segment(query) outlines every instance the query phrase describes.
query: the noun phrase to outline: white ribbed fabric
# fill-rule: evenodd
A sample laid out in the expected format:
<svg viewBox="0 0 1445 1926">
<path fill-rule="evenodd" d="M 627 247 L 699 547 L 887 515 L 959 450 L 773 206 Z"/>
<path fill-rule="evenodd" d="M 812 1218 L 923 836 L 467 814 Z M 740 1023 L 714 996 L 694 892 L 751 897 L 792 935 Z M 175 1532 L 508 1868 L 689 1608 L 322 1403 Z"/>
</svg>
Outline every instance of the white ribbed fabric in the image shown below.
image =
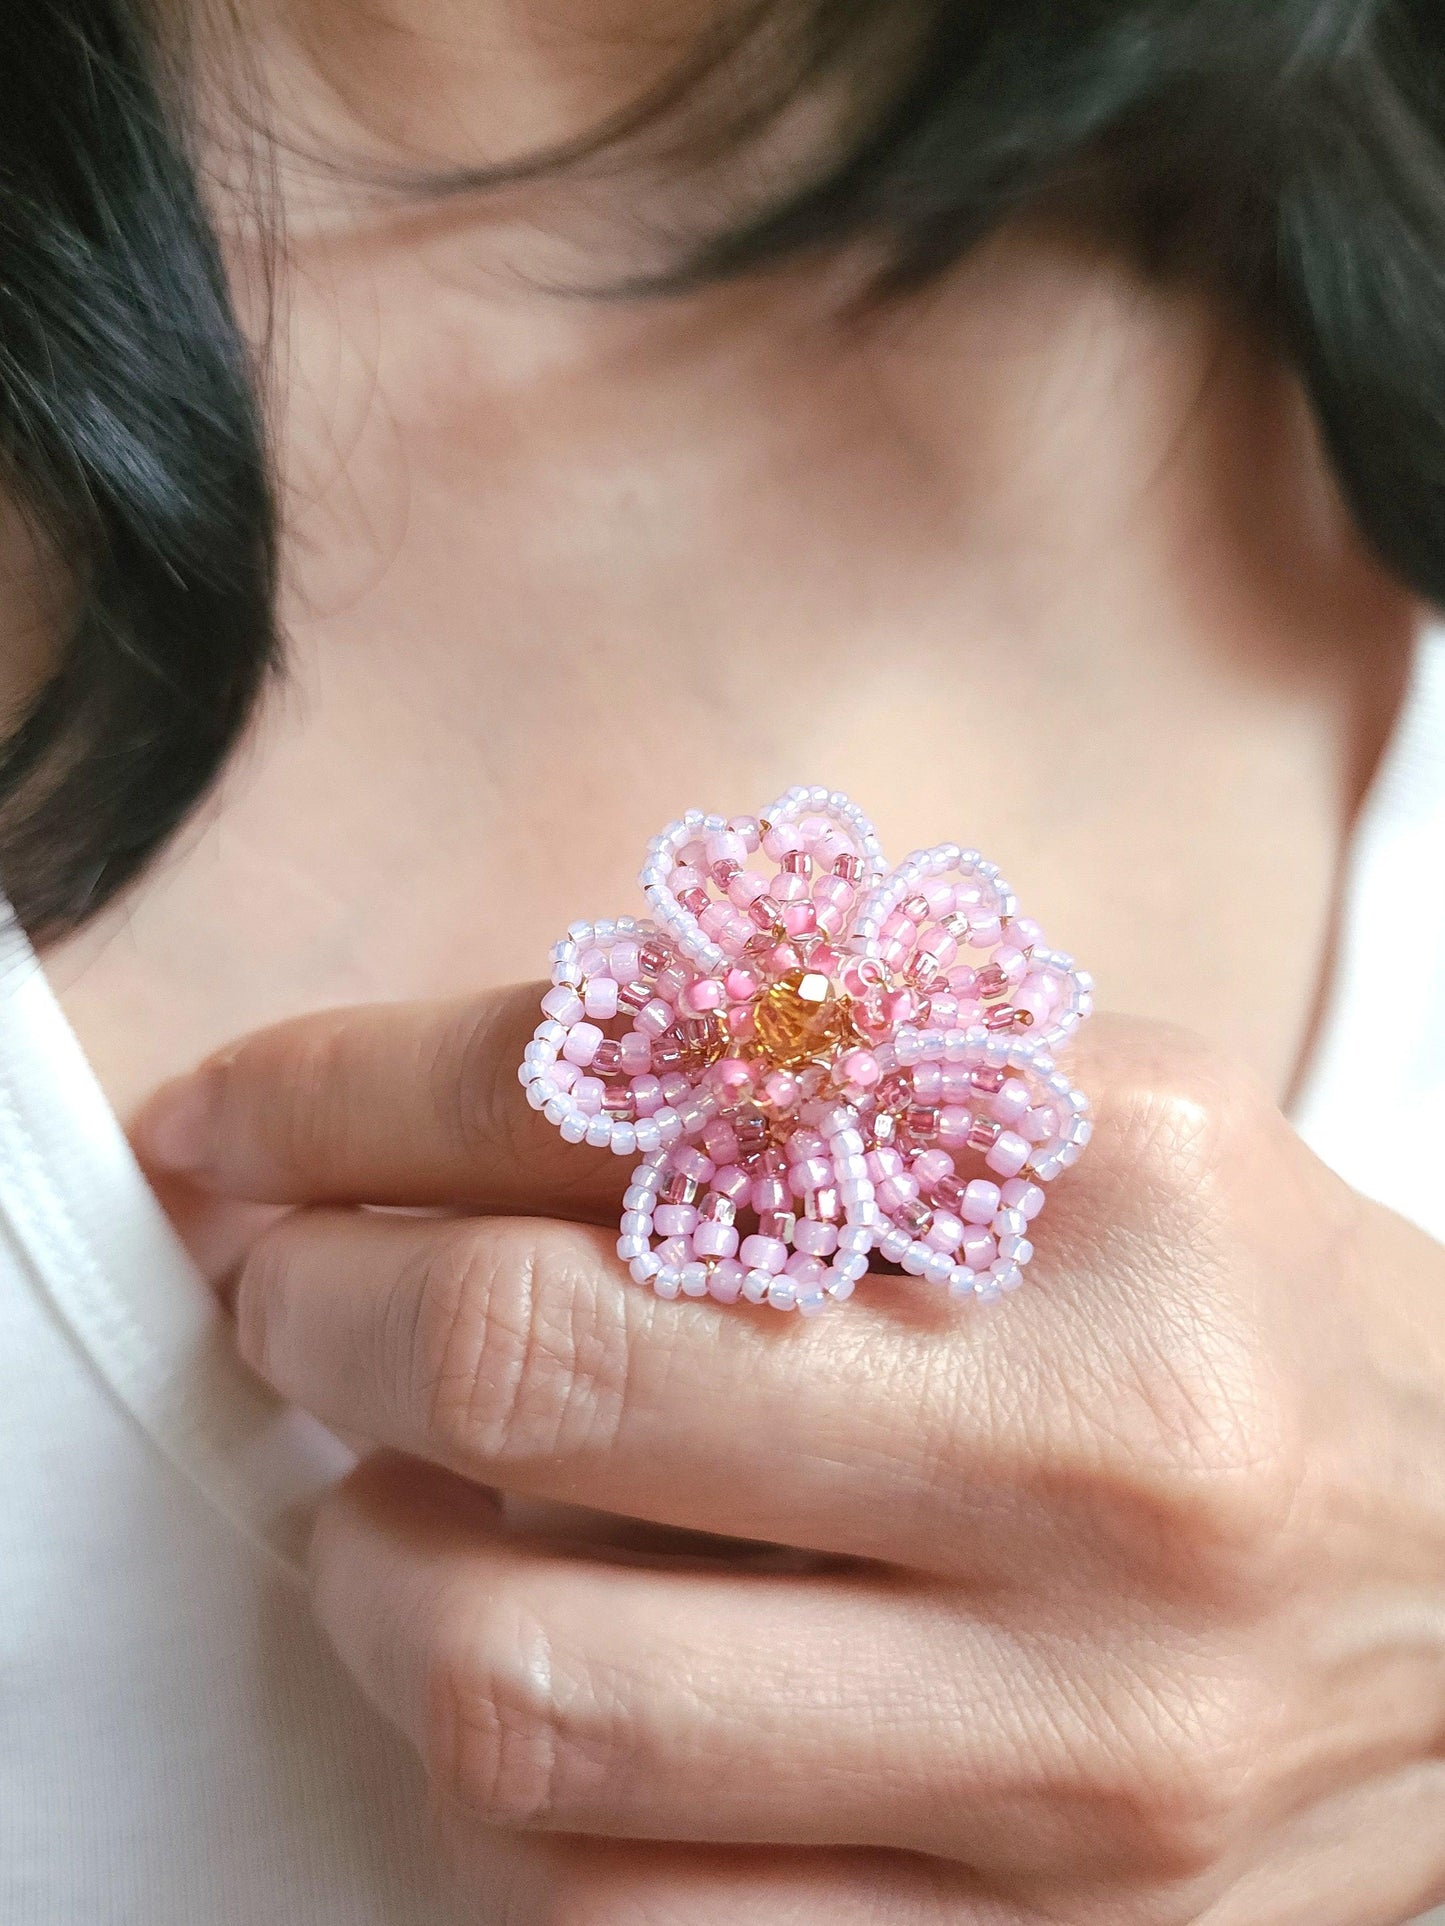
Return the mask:
<svg viewBox="0 0 1445 1926">
<path fill-rule="evenodd" d="M 293 1562 L 306 1509 L 348 1460 L 326 1431 L 276 1404 L 236 1362 L 211 1297 L 164 1218 L 22 935 L 0 939 L 0 1708 L 0 1926 L 439 1926 L 456 1916 L 433 1882 L 419 1776 L 407 1750 L 361 1703 L 313 1632 Z M 1422 643 L 1413 693 L 1357 839 L 1331 1014 L 1298 1112 L 1301 1130 L 1350 1180 L 1445 1236 L 1445 1187 L 1435 1179 L 1445 1078 L 1445 635 Z M 1369 1135 L 1373 1116 L 1391 1118 L 1389 1137 Z"/>
<path fill-rule="evenodd" d="M 5 1926 L 442 1926 L 461 1917 L 440 1899 L 427 1841 L 424 1788 L 408 1749 L 359 1699 L 313 1630 L 293 1559 L 306 1507 L 348 1461 L 328 1432 L 274 1402 L 235 1359 L 212 1300 L 155 1201 L 25 941 L 13 932 L 0 945 L 0 1818 L 0 1921 Z"/>
<path fill-rule="evenodd" d="M 1343 901 L 1335 973 L 1321 1034 L 1294 1112 L 1297 1126 L 1314 1149 L 1358 1189 L 1402 1212 L 1445 1241 L 1445 1184 L 1440 1180 L 1442 1110 L 1445 1106 L 1445 630 L 1435 629 L 1421 639 L 1403 712 L 1356 833 Z"/>
</svg>

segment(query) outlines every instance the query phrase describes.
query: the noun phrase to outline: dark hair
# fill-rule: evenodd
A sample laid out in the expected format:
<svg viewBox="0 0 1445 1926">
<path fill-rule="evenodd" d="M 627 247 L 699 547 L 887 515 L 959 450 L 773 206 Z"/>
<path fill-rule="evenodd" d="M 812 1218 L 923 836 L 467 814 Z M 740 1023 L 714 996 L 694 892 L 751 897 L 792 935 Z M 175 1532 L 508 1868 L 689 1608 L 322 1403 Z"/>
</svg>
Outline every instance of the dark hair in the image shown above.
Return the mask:
<svg viewBox="0 0 1445 1926">
<path fill-rule="evenodd" d="M 1300 370 L 1345 494 L 1369 542 L 1404 583 L 1445 603 L 1445 7 L 1429 0 L 750 0 L 695 65 L 598 138 L 623 142 L 722 71 L 754 88 L 733 136 L 761 128 L 810 87 L 853 76 L 852 109 L 826 158 L 723 232 L 703 236 L 665 281 L 681 287 L 866 237 L 879 246 L 883 292 L 926 282 L 1015 212 L 1056 205 L 1122 235 L 1152 270 L 1207 277 Z M 187 152 L 184 115 L 138 22 L 139 0 L 42 0 L 0 10 L 0 441 L 10 494 L 70 572 L 74 602 L 65 646 L 0 754 L 0 871 L 21 920 L 42 936 L 74 926 L 131 879 L 214 781 L 276 659 L 274 514 L 255 387 Z M 478 185 L 460 174 L 427 191 Z"/>
</svg>

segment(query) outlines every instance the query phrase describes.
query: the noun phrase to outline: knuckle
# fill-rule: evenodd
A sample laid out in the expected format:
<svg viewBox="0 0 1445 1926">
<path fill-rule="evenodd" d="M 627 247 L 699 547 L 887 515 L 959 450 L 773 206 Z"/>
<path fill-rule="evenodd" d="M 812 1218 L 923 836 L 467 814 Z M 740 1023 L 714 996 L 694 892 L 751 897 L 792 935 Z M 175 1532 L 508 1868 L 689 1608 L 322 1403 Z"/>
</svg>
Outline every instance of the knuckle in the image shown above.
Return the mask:
<svg viewBox="0 0 1445 1926">
<path fill-rule="evenodd" d="M 489 1607 L 485 1628 L 478 1625 L 475 1603 L 460 1603 L 444 1615 L 429 1673 L 423 1755 L 429 1775 L 443 1796 L 489 1825 L 511 1830 L 540 1830 L 565 1826 L 591 1811 L 619 1755 L 613 1710 L 604 1702 L 588 1670 L 557 1652 L 542 1614 L 517 1599 Z"/>
<path fill-rule="evenodd" d="M 282 1340 L 294 1275 L 293 1244 L 288 1219 L 264 1229 L 247 1251 L 235 1282 L 235 1312 L 237 1343 L 241 1354 L 259 1374 L 276 1384 L 282 1373 Z"/>
<path fill-rule="evenodd" d="M 629 1342 L 624 1294 L 609 1290 L 586 1235 L 563 1226 L 468 1224 L 439 1240 L 424 1258 L 422 1279 L 401 1289 L 402 1299 L 417 1306 L 409 1349 L 429 1437 L 463 1467 L 528 1463 L 582 1447 L 606 1448 L 617 1438 L 627 1404 Z"/>
<path fill-rule="evenodd" d="M 243 1140 L 260 1109 L 260 1131 L 276 1164 L 297 1176 L 326 1168 L 343 1146 L 353 1111 L 348 1089 L 349 1033 L 344 1018 L 310 1018 L 242 1046 L 226 1063 L 222 1076 L 219 1108 L 223 1131 L 234 1121 Z"/>
<path fill-rule="evenodd" d="M 1227 1860 L 1249 1823 L 1250 1797 L 1262 1723 L 1261 1695 L 1254 1682 L 1241 1673 L 1229 1679 L 1202 1679 L 1197 1672 L 1150 1693 L 1141 1706 L 1144 1722 L 1128 1721 L 1097 1781 L 1103 1804 L 1111 1811 L 1120 1842 L 1137 1875 L 1173 1880 L 1206 1874 Z"/>
<path fill-rule="evenodd" d="M 499 1007 L 493 1000 L 462 1005 L 440 1032 L 427 1071 L 436 1110 L 450 1139 L 457 1146 L 464 1160 L 475 1160 L 480 1174 L 499 1153 L 507 1155 L 519 1152 L 518 1130 L 531 1114 L 518 1100 L 515 1053 L 503 1047 L 503 1024 Z"/>
<path fill-rule="evenodd" d="M 1149 1071 L 1138 1067 L 1116 1098 L 1127 1168 L 1144 1199 L 1163 1214 L 1181 1202 L 1190 1203 L 1211 1186 L 1222 1159 L 1223 1148 L 1238 1116 L 1255 1095 L 1249 1080 L 1227 1056 L 1200 1040 L 1172 1036 L 1160 1062 Z"/>
<path fill-rule="evenodd" d="M 1264 1093 L 1224 1054 L 1179 1032 L 1150 1033 L 1146 1048 L 1127 1064 L 1114 1085 L 1112 1126 L 1119 1134 L 1086 1229 L 1083 1264 L 1089 1281 L 1054 1313 L 1034 1381 L 1048 1431 L 1045 1482 L 1109 1526 L 1131 1555 L 1146 1547 L 1160 1567 L 1197 1583 L 1232 1582 L 1266 1562 L 1298 1498 L 1305 1458 L 1297 1400 L 1268 1310 L 1270 1282 L 1258 1232 L 1260 1158 L 1284 1126 Z"/>
<path fill-rule="evenodd" d="M 1125 1359 L 1113 1376 L 1109 1408 L 1102 1401 L 1089 1415 L 1082 1473 L 1073 1487 L 1104 1543 L 1113 1543 L 1128 1568 L 1167 1590 L 1218 1603 L 1243 1600 L 1269 1579 L 1304 1478 L 1303 1440 L 1249 1332 L 1224 1336 L 1204 1318 L 1198 1332 L 1182 1340 L 1174 1354 Z M 1072 1468 L 1064 1461 L 1058 1474 L 1066 1483 Z"/>
<path fill-rule="evenodd" d="M 1178 1568 L 1204 1578 L 1220 1572 L 1246 1569 L 1276 1544 L 1296 1502 L 1304 1471 L 1302 1436 L 1276 1363 L 1248 1312 L 1225 1299 L 1195 1298 L 1187 1327 L 1161 1315 L 1148 1346 L 1123 1352 L 1114 1380 L 1112 1413 L 1095 1412 L 1095 1491 L 1117 1498 L 1147 1524 L 1158 1547 Z"/>
</svg>

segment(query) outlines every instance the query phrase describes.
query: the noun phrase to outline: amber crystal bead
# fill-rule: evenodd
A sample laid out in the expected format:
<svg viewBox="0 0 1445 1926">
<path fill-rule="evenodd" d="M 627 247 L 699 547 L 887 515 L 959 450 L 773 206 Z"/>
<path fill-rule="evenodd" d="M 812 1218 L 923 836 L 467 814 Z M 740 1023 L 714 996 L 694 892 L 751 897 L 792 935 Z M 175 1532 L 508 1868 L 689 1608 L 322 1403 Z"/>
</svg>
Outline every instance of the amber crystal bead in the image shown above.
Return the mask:
<svg viewBox="0 0 1445 1926">
<path fill-rule="evenodd" d="M 771 1063 L 782 1068 L 801 1066 L 832 1050 L 843 1029 L 841 1005 L 830 981 L 823 973 L 800 969 L 790 971 L 767 988 L 755 1006 L 754 1021 L 755 1042 L 760 1052 Z"/>
</svg>

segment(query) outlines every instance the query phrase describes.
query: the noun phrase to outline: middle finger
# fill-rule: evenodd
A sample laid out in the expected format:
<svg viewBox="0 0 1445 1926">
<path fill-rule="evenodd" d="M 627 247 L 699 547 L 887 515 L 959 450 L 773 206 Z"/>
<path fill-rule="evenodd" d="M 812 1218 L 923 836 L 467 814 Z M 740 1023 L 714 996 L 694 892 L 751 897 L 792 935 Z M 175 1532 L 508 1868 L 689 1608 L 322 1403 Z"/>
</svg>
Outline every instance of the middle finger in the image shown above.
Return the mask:
<svg viewBox="0 0 1445 1926">
<path fill-rule="evenodd" d="M 962 1443 L 935 1328 L 915 1331 L 877 1315 L 813 1321 L 743 1316 L 704 1301 L 668 1303 L 618 1280 L 612 1232 L 533 1219 L 444 1219 L 320 1209 L 295 1213 L 262 1235 L 243 1263 L 235 1294 L 240 1349 L 277 1390 L 334 1426 L 521 1495 L 580 1504 L 669 1526 L 916 1564 L 920 1540 L 936 1536 L 938 1488 Z"/>
</svg>

